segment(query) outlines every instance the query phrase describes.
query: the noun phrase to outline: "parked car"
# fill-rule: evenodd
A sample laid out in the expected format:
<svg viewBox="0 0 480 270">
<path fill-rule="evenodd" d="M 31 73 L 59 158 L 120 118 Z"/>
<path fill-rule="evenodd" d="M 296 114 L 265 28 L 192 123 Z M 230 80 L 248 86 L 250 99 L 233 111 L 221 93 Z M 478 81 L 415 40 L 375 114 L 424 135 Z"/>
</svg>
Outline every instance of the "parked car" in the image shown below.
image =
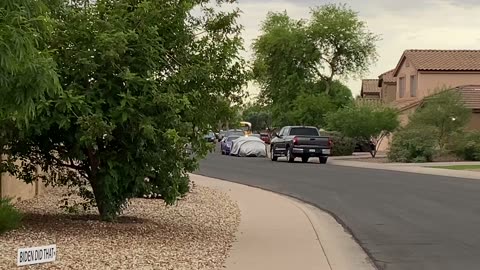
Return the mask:
<svg viewBox="0 0 480 270">
<path fill-rule="evenodd" d="M 244 136 L 238 138 L 234 140 L 230 153 L 230 155 L 241 157 L 266 157 L 266 146 L 264 142 L 259 138 L 255 136 Z"/>
<path fill-rule="evenodd" d="M 356 143 L 354 152 L 371 152 L 371 151 L 375 150 L 376 146 L 372 141 L 357 141 Z"/>
<path fill-rule="evenodd" d="M 261 138 L 260 134 L 252 134 L 248 136 L 250 136 L 255 137 L 261 139 Z"/>
<path fill-rule="evenodd" d="M 226 132 L 225 137 L 232 136 L 245 136 L 245 134 L 243 130 L 239 129 L 231 129 Z"/>
<path fill-rule="evenodd" d="M 286 156 L 289 163 L 294 161 L 296 157 L 300 157 L 304 163 L 308 162 L 310 157 L 318 157 L 321 164 L 327 163 L 328 157 L 331 154 L 332 142 L 328 136 L 321 136 L 317 128 L 316 127 L 302 126 L 286 126 L 281 129 L 279 133 L 275 133 L 275 137 L 271 140 L 270 155 L 272 161 L 276 161 L 279 157 Z"/>
<path fill-rule="evenodd" d="M 214 143 L 216 139 L 216 138 L 215 134 L 211 131 L 210 132 L 205 135 L 204 134 L 204 138 L 207 142 Z"/>
<path fill-rule="evenodd" d="M 241 136 L 235 135 L 231 136 L 225 137 L 221 140 L 220 145 L 222 155 L 229 155 L 232 148 L 233 142 L 235 140 L 239 138 Z"/>
<path fill-rule="evenodd" d="M 263 141 L 267 144 L 270 144 L 271 139 L 269 134 L 267 133 L 262 133 L 261 132 L 260 137 L 262 140 Z"/>
</svg>

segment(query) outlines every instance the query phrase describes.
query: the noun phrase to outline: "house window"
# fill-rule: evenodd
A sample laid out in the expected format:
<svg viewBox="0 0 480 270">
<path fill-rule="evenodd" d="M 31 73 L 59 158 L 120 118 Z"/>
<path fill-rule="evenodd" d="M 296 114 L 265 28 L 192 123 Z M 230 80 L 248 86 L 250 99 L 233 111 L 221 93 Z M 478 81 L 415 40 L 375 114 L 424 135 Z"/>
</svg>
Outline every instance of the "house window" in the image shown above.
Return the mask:
<svg viewBox="0 0 480 270">
<path fill-rule="evenodd" d="M 417 95 L 417 83 L 416 78 L 413 74 L 411 77 L 410 75 L 410 96 L 412 97 L 416 97 Z"/>
<path fill-rule="evenodd" d="M 404 97 L 405 93 L 405 88 L 406 86 L 405 81 L 405 77 L 400 77 L 399 80 L 399 97 L 402 98 Z"/>
</svg>

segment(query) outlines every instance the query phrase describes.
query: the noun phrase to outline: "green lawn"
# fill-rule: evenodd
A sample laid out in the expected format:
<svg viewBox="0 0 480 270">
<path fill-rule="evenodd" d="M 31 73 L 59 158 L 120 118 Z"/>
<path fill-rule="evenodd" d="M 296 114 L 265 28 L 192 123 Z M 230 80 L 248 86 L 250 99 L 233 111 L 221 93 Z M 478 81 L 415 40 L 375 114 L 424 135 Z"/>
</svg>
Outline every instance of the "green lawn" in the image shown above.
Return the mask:
<svg viewBox="0 0 480 270">
<path fill-rule="evenodd" d="M 447 169 L 458 170 L 480 170 L 480 165 L 453 165 L 449 166 L 435 166 L 430 168 L 433 168 Z"/>
</svg>

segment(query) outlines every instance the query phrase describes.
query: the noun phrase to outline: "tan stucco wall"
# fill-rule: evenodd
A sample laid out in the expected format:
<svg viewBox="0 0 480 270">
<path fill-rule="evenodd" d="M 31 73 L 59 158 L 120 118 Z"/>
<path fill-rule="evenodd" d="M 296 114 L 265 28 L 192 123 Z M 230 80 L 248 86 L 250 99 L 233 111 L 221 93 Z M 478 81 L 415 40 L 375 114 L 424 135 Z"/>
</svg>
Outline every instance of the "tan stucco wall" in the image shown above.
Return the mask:
<svg viewBox="0 0 480 270">
<path fill-rule="evenodd" d="M 31 184 L 27 184 L 23 181 L 16 178 L 8 173 L 2 173 L 0 177 L 0 197 L 6 197 L 11 198 L 14 200 L 23 200 L 30 199 L 40 194 L 44 191 L 44 185 L 41 181 L 32 183 Z"/>
<path fill-rule="evenodd" d="M 420 72 L 418 80 L 418 88 L 417 92 L 420 99 L 421 98 L 433 94 L 437 91 L 446 88 L 451 88 L 459 86 L 464 85 L 480 84 L 480 73 L 462 73 L 458 72 L 454 73 L 442 73 Z"/>
<path fill-rule="evenodd" d="M 480 130 L 480 113 L 472 113 L 470 120 L 467 126 L 467 130 Z"/>
<path fill-rule="evenodd" d="M 397 97 L 396 86 L 395 84 L 387 83 L 383 83 L 382 88 L 382 99 L 385 103 L 389 103 L 394 101 L 396 98 Z"/>
<path fill-rule="evenodd" d="M 415 75 L 418 80 L 418 73 L 414 66 L 408 62 L 407 58 L 402 64 L 400 68 L 396 77 L 397 82 L 396 87 L 396 99 L 400 99 L 400 78 L 405 77 L 405 93 L 403 97 L 401 98 L 411 98 L 410 85 L 410 77 L 411 75 Z M 417 95 L 415 96 L 419 97 L 419 93 L 418 95 L 419 89 L 418 84 L 417 86 Z"/>
</svg>

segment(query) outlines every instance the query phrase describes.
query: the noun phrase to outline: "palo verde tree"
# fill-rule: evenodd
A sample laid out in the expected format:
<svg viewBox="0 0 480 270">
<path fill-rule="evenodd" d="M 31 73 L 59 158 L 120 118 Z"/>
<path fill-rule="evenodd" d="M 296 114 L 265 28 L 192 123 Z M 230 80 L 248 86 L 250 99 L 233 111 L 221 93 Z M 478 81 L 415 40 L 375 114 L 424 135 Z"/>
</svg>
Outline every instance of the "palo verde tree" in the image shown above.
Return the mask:
<svg viewBox="0 0 480 270">
<path fill-rule="evenodd" d="M 471 111 L 466 107 L 461 95 L 458 91 L 446 89 L 439 89 L 438 93 L 427 98 L 416 112 L 411 115 L 409 122 L 406 128 L 414 128 L 421 129 L 429 126 L 435 130 L 436 138 L 435 140 L 440 150 L 445 150 L 445 147 L 455 139 L 457 135 L 463 132 L 465 127 L 470 119 Z"/>
<path fill-rule="evenodd" d="M 203 133 L 218 123 L 224 102 L 239 102 L 243 95 L 241 90 L 245 81 L 243 63 L 238 53 L 242 46 L 240 35 L 241 28 L 236 22 L 240 11 L 223 12 L 207 6 L 208 0 L 98 0 L 94 1 L 76 0 L 44 0 L 49 10 L 42 13 L 54 23 L 52 34 L 38 43 L 35 50 L 47 49 L 56 66 L 60 90 L 56 92 L 33 87 L 29 90 L 40 93 L 31 97 L 33 116 L 28 123 L 16 117 L 15 102 L 5 104 L 7 114 L 1 116 L 2 124 L 12 128 L 2 134 L 2 153 L 8 157 L 3 163 L 3 169 L 28 182 L 41 178 L 51 185 L 65 185 L 77 189 L 84 198 L 97 205 L 102 220 L 114 220 L 130 198 L 146 185 L 146 180 L 160 192 L 166 203 L 171 204 L 187 190 L 188 174 L 195 168 L 197 159 L 203 156 L 208 149 L 203 140 Z M 186 143 L 190 143 L 196 155 L 192 157 L 185 150 Z M 15 76 L 28 78 L 23 74 L 13 70 Z M 225 0 L 217 3 L 226 4 L 233 1 Z M 14 60 L 6 65 L 18 65 Z M 29 32 L 21 32 L 31 38 Z M 37 173 L 39 167 L 43 173 Z"/>
<path fill-rule="evenodd" d="M 400 124 L 397 111 L 392 108 L 378 104 L 365 104 L 359 103 L 337 110 L 339 111 L 328 113 L 326 116 L 326 122 L 331 130 L 339 132 L 343 135 L 357 140 L 358 141 L 372 141 L 376 147 L 370 151 L 372 157 L 375 157 L 379 147 L 384 138 L 390 134 L 398 128 Z"/>
</svg>

